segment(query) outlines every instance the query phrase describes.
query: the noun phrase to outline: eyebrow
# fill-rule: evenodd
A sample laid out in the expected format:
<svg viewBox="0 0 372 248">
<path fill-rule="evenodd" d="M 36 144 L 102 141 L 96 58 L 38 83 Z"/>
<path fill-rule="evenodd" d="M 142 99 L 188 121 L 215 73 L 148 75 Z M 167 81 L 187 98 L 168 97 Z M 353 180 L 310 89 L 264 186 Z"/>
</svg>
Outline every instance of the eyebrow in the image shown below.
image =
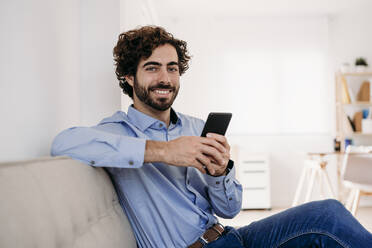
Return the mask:
<svg viewBox="0 0 372 248">
<path fill-rule="evenodd" d="M 150 62 L 147 62 L 142 66 L 145 67 L 149 65 L 152 65 L 161 66 L 162 64 L 158 62 L 152 61 L 148 61 Z M 167 66 L 176 65 L 178 65 L 178 63 L 174 61 L 172 61 L 168 63 Z"/>
</svg>

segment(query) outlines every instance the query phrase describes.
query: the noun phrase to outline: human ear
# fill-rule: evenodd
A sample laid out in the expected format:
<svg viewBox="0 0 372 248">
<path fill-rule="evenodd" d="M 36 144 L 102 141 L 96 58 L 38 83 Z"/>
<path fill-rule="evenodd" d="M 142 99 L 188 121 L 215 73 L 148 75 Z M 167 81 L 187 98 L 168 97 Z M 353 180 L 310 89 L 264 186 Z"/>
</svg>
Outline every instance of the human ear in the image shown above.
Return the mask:
<svg viewBox="0 0 372 248">
<path fill-rule="evenodd" d="M 128 83 L 129 85 L 133 87 L 134 83 L 134 76 L 124 76 L 124 77 Z"/>
</svg>

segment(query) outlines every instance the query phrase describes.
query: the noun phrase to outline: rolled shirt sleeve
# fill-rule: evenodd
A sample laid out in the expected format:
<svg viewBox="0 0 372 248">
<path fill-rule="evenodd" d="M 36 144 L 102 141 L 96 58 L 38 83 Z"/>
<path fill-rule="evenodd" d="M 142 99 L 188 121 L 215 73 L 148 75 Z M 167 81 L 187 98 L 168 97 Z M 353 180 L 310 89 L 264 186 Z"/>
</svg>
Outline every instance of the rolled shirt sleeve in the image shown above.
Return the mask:
<svg viewBox="0 0 372 248">
<path fill-rule="evenodd" d="M 235 166 L 232 165 L 232 167 L 227 175 L 223 176 L 215 177 L 211 176 L 207 176 L 206 179 L 208 186 L 208 192 L 214 212 L 219 216 L 223 218 L 232 218 L 238 214 L 241 208 L 242 200 L 242 187 L 240 183 L 235 179 Z"/>
<path fill-rule="evenodd" d="M 73 127 L 61 132 L 54 140 L 52 145 L 51 154 L 53 156 L 65 155 L 88 164 L 99 167 L 103 167 L 107 166 L 111 167 L 128 168 L 138 168 L 142 166 L 144 162 L 144 156 L 146 143 L 146 139 L 115 134 L 89 127 Z"/>
</svg>

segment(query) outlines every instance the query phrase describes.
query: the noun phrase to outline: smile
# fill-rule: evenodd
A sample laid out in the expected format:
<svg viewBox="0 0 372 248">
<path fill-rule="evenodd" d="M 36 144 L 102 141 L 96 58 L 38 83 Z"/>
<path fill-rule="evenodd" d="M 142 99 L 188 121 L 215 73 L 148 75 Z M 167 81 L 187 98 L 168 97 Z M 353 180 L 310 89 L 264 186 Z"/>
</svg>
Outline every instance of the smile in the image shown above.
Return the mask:
<svg viewBox="0 0 372 248">
<path fill-rule="evenodd" d="M 161 95 L 166 95 L 172 92 L 172 90 L 170 89 L 163 89 L 159 90 L 161 89 L 155 89 L 157 90 L 153 90 L 156 94 Z"/>
</svg>

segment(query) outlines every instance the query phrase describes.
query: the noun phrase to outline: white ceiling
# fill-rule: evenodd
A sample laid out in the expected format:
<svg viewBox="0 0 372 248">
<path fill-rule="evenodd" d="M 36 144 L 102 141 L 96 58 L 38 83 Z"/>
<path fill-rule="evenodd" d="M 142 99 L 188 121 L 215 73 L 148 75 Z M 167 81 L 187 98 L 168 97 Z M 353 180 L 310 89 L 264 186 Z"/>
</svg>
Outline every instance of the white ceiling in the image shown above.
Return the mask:
<svg viewBox="0 0 372 248">
<path fill-rule="evenodd" d="M 206 16 L 204 15 L 219 17 L 244 16 L 271 15 L 334 15 L 348 11 L 356 11 L 368 8 L 372 15 L 372 0 L 153 0 L 152 5 L 156 10 L 158 16 L 176 17 L 191 16 Z"/>
</svg>

